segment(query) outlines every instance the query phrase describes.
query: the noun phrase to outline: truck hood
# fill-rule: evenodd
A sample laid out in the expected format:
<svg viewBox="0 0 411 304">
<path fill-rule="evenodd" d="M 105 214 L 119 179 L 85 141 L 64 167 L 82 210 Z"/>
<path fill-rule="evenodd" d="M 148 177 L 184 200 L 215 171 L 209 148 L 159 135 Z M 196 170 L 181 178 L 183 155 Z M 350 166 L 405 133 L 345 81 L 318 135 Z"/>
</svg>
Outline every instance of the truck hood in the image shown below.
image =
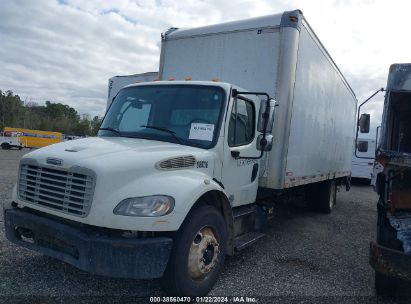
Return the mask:
<svg viewBox="0 0 411 304">
<path fill-rule="evenodd" d="M 50 165 L 50 159 L 57 160 L 58 166 L 64 168 L 69 168 L 73 166 L 79 166 L 98 171 L 103 168 L 121 170 L 137 168 L 141 169 L 148 166 L 152 168 L 155 163 L 159 161 L 174 157 L 192 155 L 198 160 L 210 159 L 210 153 L 215 154 L 208 150 L 172 143 L 151 140 L 119 137 L 92 137 L 51 145 L 37 150 L 27 154 L 22 158 L 34 158 L 39 164 Z"/>
</svg>

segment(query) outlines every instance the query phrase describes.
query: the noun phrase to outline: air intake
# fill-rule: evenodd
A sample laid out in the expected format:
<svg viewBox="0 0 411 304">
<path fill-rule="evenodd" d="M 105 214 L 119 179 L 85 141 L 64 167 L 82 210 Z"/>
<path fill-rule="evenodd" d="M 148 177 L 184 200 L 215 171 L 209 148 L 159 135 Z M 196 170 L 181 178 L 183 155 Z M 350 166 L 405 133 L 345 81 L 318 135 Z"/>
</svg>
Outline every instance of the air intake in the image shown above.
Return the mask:
<svg viewBox="0 0 411 304">
<path fill-rule="evenodd" d="M 157 164 L 157 168 L 160 169 L 165 170 L 169 170 L 187 168 L 193 167 L 195 164 L 195 160 L 194 156 L 190 155 L 186 156 L 184 156 L 172 158 L 162 161 Z"/>
</svg>

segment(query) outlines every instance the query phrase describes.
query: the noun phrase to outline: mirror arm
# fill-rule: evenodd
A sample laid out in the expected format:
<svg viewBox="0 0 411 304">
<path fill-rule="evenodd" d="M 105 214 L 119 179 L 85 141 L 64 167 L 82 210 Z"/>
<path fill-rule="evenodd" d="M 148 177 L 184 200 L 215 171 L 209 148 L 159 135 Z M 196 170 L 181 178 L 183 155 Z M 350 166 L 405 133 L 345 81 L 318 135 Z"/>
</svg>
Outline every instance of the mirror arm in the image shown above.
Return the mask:
<svg viewBox="0 0 411 304">
<path fill-rule="evenodd" d="M 380 92 L 384 92 L 385 91 L 384 88 L 381 88 L 374 93 L 362 103 L 360 105 L 358 108 L 357 117 L 357 125 L 355 141 L 355 149 L 354 154 L 357 158 L 368 159 L 370 159 L 366 157 L 362 157 L 357 155 L 358 143 L 359 124 L 360 115 L 361 111 L 361 107 L 374 97 L 376 95 Z"/>
</svg>

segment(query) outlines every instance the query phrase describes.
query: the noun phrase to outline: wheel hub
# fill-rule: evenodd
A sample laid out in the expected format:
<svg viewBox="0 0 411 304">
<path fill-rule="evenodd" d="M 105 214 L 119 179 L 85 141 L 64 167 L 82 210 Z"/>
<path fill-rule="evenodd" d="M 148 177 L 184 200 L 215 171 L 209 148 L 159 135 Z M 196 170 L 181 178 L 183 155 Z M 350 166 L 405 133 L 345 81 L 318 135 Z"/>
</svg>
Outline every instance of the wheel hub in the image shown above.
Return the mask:
<svg viewBox="0 0 411 304">
<path fill-rule="evenodd" d="M 219 248 L 219 244 L 212 229 L 209 227 L 203 227 L 197 234 L 194 239 L 190 247 L 188 258 L 188 271 L 191 277 L 192 278 L 197 280 L 203 278 L 215 268 L 218 263 Z"/>
</svg>

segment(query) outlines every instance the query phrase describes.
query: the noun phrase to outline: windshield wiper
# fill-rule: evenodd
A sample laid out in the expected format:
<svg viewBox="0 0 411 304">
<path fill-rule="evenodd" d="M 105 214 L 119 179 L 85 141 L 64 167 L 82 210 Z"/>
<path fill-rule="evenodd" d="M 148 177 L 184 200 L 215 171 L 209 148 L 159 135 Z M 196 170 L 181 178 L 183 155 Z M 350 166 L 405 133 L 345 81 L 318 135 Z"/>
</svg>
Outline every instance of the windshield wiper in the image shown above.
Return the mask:
<svg viewBox="0 0 411 304">
<path fill-rule="evenodd" d="M 181 138 L 178 137 L 175 133 L 175 132 L 166 128 L 161 127 L 152 125 L 142 125 L 139 127 L 151 128 L 149 129 L 154 129 L 169 133 L 170 134 L 181 144 L 184 145 L 184 144 Z"/>
<path fill-rule="evenodd" d="M 117 130 L 109 127 L 104 127 L 106 128 L 99 128 L 99 130 L 104 130 L 111 131 L 119 135 L 121 135 L 120 131 Z"/>
</svg>

